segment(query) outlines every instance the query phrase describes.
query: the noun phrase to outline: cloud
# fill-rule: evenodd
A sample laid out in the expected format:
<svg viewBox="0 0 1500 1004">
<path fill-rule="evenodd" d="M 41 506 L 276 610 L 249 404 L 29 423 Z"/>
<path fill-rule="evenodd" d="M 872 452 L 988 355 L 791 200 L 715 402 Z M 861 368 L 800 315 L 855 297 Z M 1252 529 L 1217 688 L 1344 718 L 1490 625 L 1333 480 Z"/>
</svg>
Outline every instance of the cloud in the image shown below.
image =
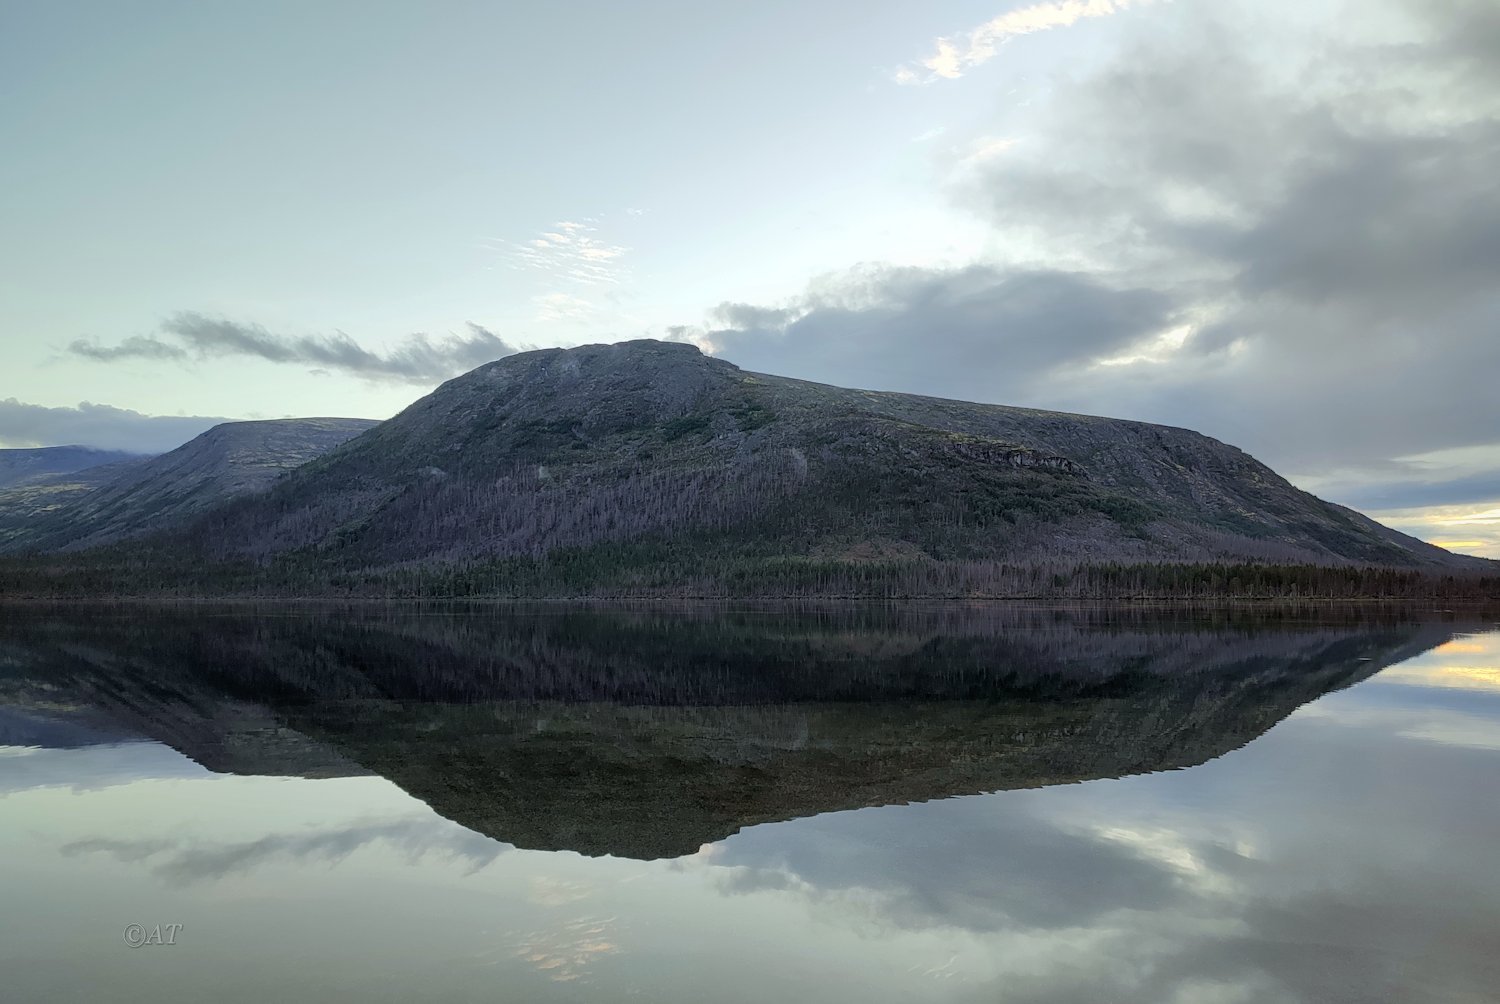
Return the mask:
<svg viewBox="0 0 1500 1004">
<path fill-rule="evenodd" d="M 1007 137 L 982 137 L 970 144 L 968 151 L 957 158 L 957 164 L 963 167 L 976 167 L 988 162 L 1010 150 L 1016 143 L 1015 139 Z"/>
<path fill-rule="evenodd" d="M 155 416 L 110 406 L 83 402 L 73 407 L 49 407 L 26 403 L 10 398 L 0 401 L 0 445 L 7 447 L 26 447 L 77 445 L 145 453 L 162 453 L 174 448 L 212 427 L 230 419 L 204 416 Z"/>
<path fill-rule="evenodd" d="M 1409 534 L 1415 535 L 1452 550 L 1500 560 L 1500 489 L 1482 494 L 1477 491 L 1470 493 L 1476 497 L 1469 504 L 1429 505 L 1391 510 L 1373 504 L 1368 511 L 1381 522 Z"/>
<path fill-rule="evenodd" d="M 1392 458 L 1494 443 L 1500 415 L 1494 375 L 1500 372 L 1500 192 L 1492 173 L 1500 158 L 1500 70 L 1481 41 L 1500 38 L 1500 7 L 1471 0 L 1384 0 L 1350 21 L 1333 9 L 1322 22 L 1289 29 L 1259 4 L 1162 4 L 1160 30 L 1126 41 L 1100 69 L 1060 81 L 1034 109 L 1000 111 L 979 132 L 1018 139 L 1003 153 L 955 168 L 948 190 L 959 208 L 991 223 L 1004 258 L 962 270 L 861 270 L 811 286 L 787 323 L 755 320 L 753 304 L 711 318 L 701 337 L 736 362 L 816 379 L 1141 419 L 1195 428 L 1245 448 L 1293 476 L 1340 467 L 1375 471 Z M 1122 5 L 1046 4 L 949 43 L 959 71 L 1009 36 L 1119 9 Z M 1434 465 L 1422 478 L 1435 484 L 1474 474 Z"/>
<path fill-rule="evenodd" d="M 933 54 L 913 65 L 903 66 L 896 71 L 895 78 L 901 84 L 930 83 L 939 79 L 956 79 L 969 69 L 990 60 L 1003 44 L 1019 36 L 1071 26 L 1081 20 L 1108 16 L 1135 6 L 1141 6 L 1151 0 L 1052 0 L 1011 10 L 959 35 L 936 39 Z"/>
<path fill-rule="evenodd" d="M 71 343 L 68 348 L 71 353 L 95 361 L 112 361 L 125 358 L 165 359 L 185 359 L 189 354 L 180 346 L 169 344 L 157 338 L 137 335 L 133 336 L 114 346 L 106 346 L 80 339 Z"/>
<path fill-rule="evenodd" d="M 1146 911 L 1167 909 L 1187 893 L 1179 874 L 1134 847 L 1058 827 L 1025 815 L 1005 819 L 971 797 L 930 801 L 916 811 L 868 811 L 859 822 L 877 824 L 878 841 L 839 812 L 798 822 L 797 827 L 745 829 L 719 846 L 712 860 L 725 869 L 719 888 L 733 895 L 772 889 L 794 891 L 817 898 L 858 893 L 857 900 L 875 906 L 884 922 L 901 929 L 956 928 L 982 933 L 1021 928 L 1045 930 L 1081 927 L 1117 909 Z M 993 853 L 996 846 L 1006 848 L 1003 857 Z"/>
<path fill-rule="evenodd" d="M 111 737 L 75 722 L 72 736 L 58 732 L 58 726 L 67 726 L 56 719 L 17 723 L 15 716 L 21 713 L 13 710 L 6 713 L 8 731 L 0 753 L 0 799 L 12 793 L 44 788 L 58 788 L 81 792 L 132 784 L 144 778 L 198 778 L 208 773 L 201 766 L 168 747 L 127 737 Z M 80 743 L 75 748 L 51 748 L 37 744 L 59 741 Z"/>
<path fill-rule="evenodd" d="M 1058 137 L 1039 156 L 1001 162 L 963 194 L 999 227 L 1029 232 L 1052 249 L 1167 292 L 1196 323 L 1171 363 L 1109 373 L 1080 370 L 1073 395 L 1147 417 L 1213 426 L 1258 451 L 1275 451 L 1283 463 L 1316 470 L 1332 455 L 1350 463 L 1493 440 L 1500 412 L 1488 375 L 1500 370 L 1500 293 L 1492 280 L 1500 255 L 1500 197 L 1487 168 L 1500 157 L 1500 91 L 1480 86 L 1484 72 L 1451 57 L 1467 27 L 1467 12 L 1437 4 L 1410 27 L 1416 38 L 1400 46 L 1332 40 L 1310 47 L 1291 73 L 1270 68 L 1221 24 L 1202 25 L 1189 45 L 1149 41 L 1106 73 L 1059 97 Z"/>
<path fill-rule="evenodd" d="M 533 302 L 536 307 L 536 319 L 543 322 L 564 321 L 583 321 L 592 319 L 598 312 L 598 308 L 588 300 L 567 293 L 555 292 L 534 297 Z"/>
<path fill-rule="evenodd" d="M 267 865 L 289 861 L 332 865 L 373 844 L 385 844 L 401 850 L 411 862 L 431 855 L 464 863 L 470 873 L 479 871 L 511 848 L 441 819 L 417 818 L 353 824 L 345 828 L 293 833 L 271 833 L 253 840 L 226 843 L 183 839 L 132 840 L 101 838 L 76 841 L 58 848 L 64 858 L 104 854 L 124 863 L 143 867 L 171 885 L 191 885 L 255 871 Z"/>
<path fill-rule="evenodd" d="M 163 322 L 157 335 L 131 337 L 115 345 L 102 345 L 86 340 L 76 340 L 67 347 L 71 354 L 103 363 L 131 358 L 178 361 L 233 357 L 258 358 L 277 363 L 298 364 L 356 375 L 369 379 L 427 383 L 442 380 L 519 350 L 483 327 L 470 322 L 468 334 L 437 339 L 414 333 L 384 354 L 365 349 L 342 331 L 327 335 L 286 336 L 273 333 L 256 324 L 238 322 L 182 311 Z"/>
<path fill-rule="evenodd" d="M 506 253 L 513 268 L 540 272 L 553 279 L 561 280 L 571 285 L 587 287 L 620 285 L 629 274 L 622 260 L 631 249 L 595 237 L 599 230 L 592 219 L 581 221 L 560 221 L 547 230 L 523 241 L 495 239 L 484 242 L 484 246 Z"/>
<path fill-rule="evenodd" d="M 621 953 L 620 945 L 615 941 L 617 922 L 614 917 L 587 915 L 557 925 L 547 926 L 521 934 L 510 946 L 515 957 L 522 960 L 547 979 L 559 983 L 569 983 L 584 979 L 594 965 L 604 958 Z"/>
<path fill-rule="evenodd" d="M 1375 475 L 1362 479 L 1356 474 L 1318 486 L 1317 490 L 1338 497 L 1347 504 L 1365 510 L 1409 510 L 1429 506 L 1485 502 L 1500 499 L 1500 470 L 1493 470 L 1458 477 L 1435 480 L 1416 478 L 1403 478 L 1387 480 Z"/>
<path fill-rule="evenodd" d="M 560 221 L 528 239 L 518 241 L 500 238 L 487 239 L 480 245 L 501 255 L 511 269 L 532 274 L 546 283 L 545 290 L 532 298 L 537 322 L 596 326 L 602 318 L 615 314 L 631 272 L 625 260 L 631 249 L 599 237 L 598 218 Z M 628 208 L 623 211 L 626 217 L 637 218 L 646 215 L 646 209 Z M 634 319 L 618 316 L 617 320 L 634 323 Z"/>
<path fill-rule="evenodd" d="M 751 370 L 791 373 L 818 381 L 946 396 L 997 400 L 1024 393 L 1028 384 L 1077 359 L 1112 353 L 1151 338 L 1176 323 L 1170 299 L 1156 291 L 1113 287 L 1093 277 L 1059 271 L 1017 271 L 975 266 L 958 271 L 932 271 L 915 268 L 869 268 L 848 274 L 784 307 L 764 308 L 726 302 L 717 309 L 715 319 L 728 326 L 705 329 L 700 338 L 716 352 Z"/>
</svg>

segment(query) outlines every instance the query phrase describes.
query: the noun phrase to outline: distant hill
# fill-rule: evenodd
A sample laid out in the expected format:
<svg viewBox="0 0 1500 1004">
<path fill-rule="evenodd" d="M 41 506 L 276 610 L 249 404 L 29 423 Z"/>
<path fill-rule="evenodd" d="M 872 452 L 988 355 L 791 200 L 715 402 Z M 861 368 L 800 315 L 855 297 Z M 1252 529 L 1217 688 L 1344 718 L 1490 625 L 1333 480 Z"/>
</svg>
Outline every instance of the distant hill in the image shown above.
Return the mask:
<svg viewBox="0 0 1500 1004">
<path fill-rule="evenodd" d="M 44 518 L 67 507 L 89 493 L 150 460 L 150 456 L 70 446 L 0 451 L 0 470 L 12 475 L 8 483 L 0 487 L 0 551 L 33 531 Z"/>
<path fill-rule="evenodd" d="M 0 449 L 0 489 L 26 485 L 120 462 L 142 459 L 145 455 L 113 450 L 102 450 L 81 446 L 60 446 L 36 448 Z"/>
<path fill-rule="evenodd" d="M 212 428 L 177 449 L 156 457 L 130 459 L 88 468 L 70 476 L 55 475 L 14 485 L 0 495 L 0 550 L 38 549 L 73 550 L 103 544 L 173 526 L 229 499 L 266 490 L 277 478 L 376 424 L 364 419 L 314 418 L 225 423 Z"/>
</svg>

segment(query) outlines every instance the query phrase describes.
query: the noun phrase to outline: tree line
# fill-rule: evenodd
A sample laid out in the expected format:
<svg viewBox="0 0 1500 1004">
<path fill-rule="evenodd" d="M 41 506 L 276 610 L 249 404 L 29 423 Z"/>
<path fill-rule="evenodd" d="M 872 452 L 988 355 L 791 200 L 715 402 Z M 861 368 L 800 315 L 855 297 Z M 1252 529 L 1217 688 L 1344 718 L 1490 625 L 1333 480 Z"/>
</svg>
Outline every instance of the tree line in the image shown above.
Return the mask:
<svg viewBox="0 0 1500 1004">
<path fill-rule="evenodd" d="M 1259 562 L 1031 562 L 913 558 L 869 560 L 763 555 L 750 550 L 706 552 L 683 540 L 636 540 L 554 551 L 544 555 L 379 565 L 337 564 L 324 555 L 306 551 L 259 559 L 208 561 L 167 545 L 106 548 L 76 554 L 15 557 L 0 560 L 0 598 L 219 597 L 483 598 L 664 599 L 874 599 L 1199 600 L 1278 600 L 1311 601 L 1377 599 L 1500 604 L 1500 574 L 1356 565 L 1329 566 Z"/>
</svg>

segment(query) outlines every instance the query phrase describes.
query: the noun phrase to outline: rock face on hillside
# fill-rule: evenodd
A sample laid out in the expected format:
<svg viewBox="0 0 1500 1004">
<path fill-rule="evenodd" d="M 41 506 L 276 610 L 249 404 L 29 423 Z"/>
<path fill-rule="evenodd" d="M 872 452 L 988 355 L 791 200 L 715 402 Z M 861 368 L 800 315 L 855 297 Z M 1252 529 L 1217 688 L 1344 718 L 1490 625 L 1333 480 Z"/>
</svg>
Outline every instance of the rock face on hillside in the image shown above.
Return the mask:
<svg viewBox="0 0 1500 1004">
<path fill-rule="evenodd" d="M 225 423 L 211 429 L 170 453 L 92 468 L 65 485 L 51 484 L 47 495 L 20 485 L 0 498 L 0 550 L 42 549 L 72 550 L 108 543 L 176 525 L 227 500 L 266 490 L 279 476 L 310 461 L 373 426 L 375 422 L 360 419 L 318 418 Z"/>
<path fill-rule="evenodd" d="M 460 376 L 336 452 L 297 470 L 260 498 L 214 515 L 199 535 L 200 544 L 218 557 L 266 556 L 303 549 L 344 568 L 539 556 L 656 541 L 714 560 L 730 557 L 1002 559 L 1007 561 L 1068 560 L 1235 559 L 1460 567 L 1471 561 L 1408 537 L 1303 492 L 1242 451 L 1188 430 L 1120 420 L 847 389 L 748 372 L 686 344 L 646 341 L 519 353 Z"/>
</svg>

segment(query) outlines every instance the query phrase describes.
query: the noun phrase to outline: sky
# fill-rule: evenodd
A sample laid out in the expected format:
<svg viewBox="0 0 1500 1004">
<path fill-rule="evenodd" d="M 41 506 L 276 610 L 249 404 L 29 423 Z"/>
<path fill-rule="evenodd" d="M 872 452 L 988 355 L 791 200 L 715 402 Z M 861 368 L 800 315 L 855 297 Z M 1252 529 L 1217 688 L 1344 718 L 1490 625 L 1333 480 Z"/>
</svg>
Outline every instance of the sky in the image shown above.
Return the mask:
<svg viewBox="0 0 1500 1004">
<path fill-rule="evenodd" d="M 1246 449 L 1303 487 L 1454 549 L 1500 557 L 1500 59 L 1500 5 L 1490 0 L 1108 0 L 848 2 L 499 4 L 483 2 L 34 3 L 0 0 L 0 447 L 66 444 L 163 451 L 222 419 L 323 415 L 387 418 L 448 377 L 518 349 L 651 337 L 685 339 L 750 369 L 856 386 L 1133 418 L 1189 427 Z"/>
</svg>

